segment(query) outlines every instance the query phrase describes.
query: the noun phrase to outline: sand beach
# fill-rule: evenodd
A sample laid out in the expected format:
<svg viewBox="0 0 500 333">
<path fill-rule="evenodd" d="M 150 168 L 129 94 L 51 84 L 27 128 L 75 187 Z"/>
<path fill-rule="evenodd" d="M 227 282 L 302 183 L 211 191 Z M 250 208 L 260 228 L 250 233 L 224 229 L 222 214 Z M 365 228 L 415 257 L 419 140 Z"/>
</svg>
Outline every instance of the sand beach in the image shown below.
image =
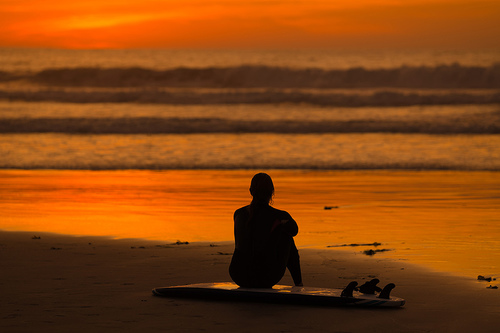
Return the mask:
<svg viewBox="0 0 500 333">
<path fill-rule="evenodd" d="M 500 290 L 485 288 L 493 283 L 435 272 L 405 261 L 363 256 L 337 250 L 300 249 L 305 286 L 340 288 L 352 280 L 362 281 L 376 276 L 382 283 L 393 282 L 397 285 L 392 294 L 406 299 L 406 305 L 400 309 L 332 308 L 308 306 L 160 298 L 151 295 L 153 287 L 230 280 L 227 270 L 233 248 L 232 242 L 175 244 L 137 239 L 112 239 L 104 237 L 78 237 L 46 233 L 14 232 L 0 232 L 0 251 L 2 266 L 2 277 L 0 287 L 2 297 L 0 329 L 4 332 L 238 332 L 381 332 L 497 332 L 500 325 Z M 292 284 L 291 277 L 287 274 L 280 284 Z"/>
</svg>

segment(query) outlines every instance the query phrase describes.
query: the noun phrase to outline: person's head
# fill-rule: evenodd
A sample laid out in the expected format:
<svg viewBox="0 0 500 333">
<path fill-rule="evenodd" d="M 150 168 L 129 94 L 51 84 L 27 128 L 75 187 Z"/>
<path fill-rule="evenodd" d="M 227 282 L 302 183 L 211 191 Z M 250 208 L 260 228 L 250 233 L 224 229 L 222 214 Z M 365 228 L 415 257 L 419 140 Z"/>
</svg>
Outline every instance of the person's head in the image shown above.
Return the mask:
<svg viewBox="0 0 500 333">
<path fill-rule="evenodd" d="M 253 201 L 256 202 L 266 203 L 266 204 L 270 203 L 274 194 L 274 186 L 271 178 L 268 174 L 264 173 L 257 173 L 252 179 L 250 188 L 250 192 L 253 197 Z"/>
</svg>

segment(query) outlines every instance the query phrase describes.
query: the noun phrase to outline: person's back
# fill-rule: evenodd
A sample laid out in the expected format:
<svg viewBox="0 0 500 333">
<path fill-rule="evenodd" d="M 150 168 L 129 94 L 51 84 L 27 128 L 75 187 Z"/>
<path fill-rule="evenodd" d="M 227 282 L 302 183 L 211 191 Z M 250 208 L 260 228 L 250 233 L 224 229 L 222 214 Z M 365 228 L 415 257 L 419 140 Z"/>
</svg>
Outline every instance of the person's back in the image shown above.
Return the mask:
<svg viewBox="0 0 500 333">
<path fill-rule="evenodd" d="M 302 285 L 298 252 L 292 239 L 298 232 L 298 225 L 287 212 L 273 208 L 269 204 L 274 189 L 271 178 L 265 174 L 257 174 L 252 181 L 251 192 L 254 198 L 251 205 L 240 208 L 234 214 L 235 249 L 229 270 L 231 277 L 235 283 L 243 287 L 258 287 L 267 288 L 277 284 L 283 276 L 288 266 L 296 285 Z"/>
</svg>

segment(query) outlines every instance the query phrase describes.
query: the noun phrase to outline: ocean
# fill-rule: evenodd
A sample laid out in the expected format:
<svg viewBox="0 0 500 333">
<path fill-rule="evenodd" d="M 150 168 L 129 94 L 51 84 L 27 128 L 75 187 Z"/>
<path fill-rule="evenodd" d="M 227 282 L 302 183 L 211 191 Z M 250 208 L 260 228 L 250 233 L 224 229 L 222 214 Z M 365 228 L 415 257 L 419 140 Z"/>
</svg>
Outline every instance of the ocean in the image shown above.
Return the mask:
<svg viewBox="0 0 500 333">
<path fill-rule="evenodd" d="M 56 232 L 172 240 L 180 238 L 191 241 L 231 241 L 231 211 L 248 201 L 247 182 L 252 173 L 263 170 L 275 175 L 287 192 L 277 192 L 276 205 L 298 213 L 304 237 L 298 245 L 359 251 L 344 244 L 362 244 L 382 241 L 390 250 L 375 255 L 414 261 L 459 274 L 500 274 L 499 184 L 500 156 L 500 51 L 466 51 L 224 50 L 73 50 L 0 48 L 0 178 L 2 182 L 0 201 L 0 229 Z M 323 217 L 327 205 L 365 208 L 334 220 Z M 406 223 L 419 227 L 419 237 L 434 234 L 436 241 L 419 243 L 414 237 L 404 233 Z M 197 232 L 197 225 L 207 222 L 216 233 Z M 126 228 L 117 221 L 113 207 L 121 208 L 121 220 L 128 220 Z M 215 208 L 217 212 L 198 220 L 204 209 Z M 157 231 L 143 232 L 144 223 L 154 224 Z M 477 243 L 488 244 L 488 249 L 477 253 Z M 158 207 L 153 195 L 163 197 L 162 208 Z M 445 237 L 450 230 L 462 230 L 454 237 Z M 235 201 L 231 199 L 238 187 L 244 187 Z M 351 203 L 343 199 L 340 190 L 350 194 Z M 164 197 L 171 185 L 177 195 Z M 182 186 L 172 186 L 178 176 L 183 180 Z M 428 192 L 416 185 L 428 181 Z M 460 262 L 471 253 L 477 254 L 464 264 Z M 378 225 L 380 233 L 365 232 Z M 420 211 L 422 201 L 433 204 Z M 407 223 L 400 213 L 413 217 Z M 125 186 L 129 179 L 136 179 L 133 185 Z M 353 225 L 352 231 L 338 225 Z M 450 248 L 461 249 L 450 255 Z M 335 214 L 345 209 L 331 209 Z M 187 224 L 179 216 L 191 220 Z"/>
</svg>

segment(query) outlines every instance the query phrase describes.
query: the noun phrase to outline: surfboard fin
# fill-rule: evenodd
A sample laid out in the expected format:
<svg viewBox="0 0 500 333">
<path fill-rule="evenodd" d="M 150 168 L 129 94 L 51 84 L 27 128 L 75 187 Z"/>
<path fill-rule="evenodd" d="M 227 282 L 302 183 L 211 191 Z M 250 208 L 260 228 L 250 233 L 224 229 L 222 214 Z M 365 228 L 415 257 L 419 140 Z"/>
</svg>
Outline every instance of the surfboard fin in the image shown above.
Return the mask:
<svg viewBox="0 0 500 333">
<path fill-rule="evenodd" d="M 390 299 L 390 294 L 392 290 L 393 289 L 395 288 L 395 284 L 394 283 L 390 283 L 386 285 L 380 293 L 379 298 L 388 299 Z"/>
<path fill-rule="evenodd" d="M 345 287 L 341 293 L 341 297 L 353 297 L 353 292 L 356 287 L 359 284 L 355 281 L 352 281 Z"/>
</svg>

